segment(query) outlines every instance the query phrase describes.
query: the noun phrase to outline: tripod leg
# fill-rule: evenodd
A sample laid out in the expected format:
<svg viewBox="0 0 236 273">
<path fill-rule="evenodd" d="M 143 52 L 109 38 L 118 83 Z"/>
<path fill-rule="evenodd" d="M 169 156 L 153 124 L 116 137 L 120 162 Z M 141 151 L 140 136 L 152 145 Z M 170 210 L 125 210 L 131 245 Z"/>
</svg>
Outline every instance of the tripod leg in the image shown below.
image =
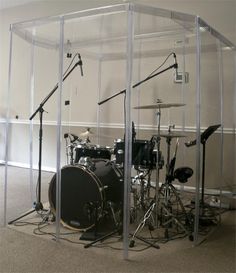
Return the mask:
<svg viewBox="0 0 236 273">
<path fill-rule="evenodd" d="M 139 224 L 134 233 L 130 242 L 130 247 L 134 247 L 135 242 L 135 238 L 136 236 L 139 240 L 141 237 L 138 237 L 137 234 L 145 225 L 146 222 L 150 217 L 155 207 L 156 203 L 154 201 L 150 206 L 146 213 L 145 214 L 142 220 Z M 151 243 L 145 240 L 146 243 L 151 244 Z M 144 239 L 143 240 L 144 242 Z"/>
<path fill-rule="evenodd" d="M 177 216 L 173 214 L 172 209 L 173 202 L 171 201 L 170 192 L 175 196 L 177 203 L 181 208 L 181 210 L 185 217 L 186 222 L 189 224 L 191 223 L 191 222 L 180 198 L 174 186 L 170 183 L 169 183 L 165 185 L 165 188 L 168 192 L 169 190 L 168 198 L 170 199 L 166 200 L 165 199 L 165 203 L 162 203 L 161 206 L 162 210 L 163 210 L 165 215 L 163 216 L 168 219 L 167 220 L 162 222 L 162 226 L 166 228 L 165 233 L 165 237 L 168 238 L 168 225 L 173 222 L 181 228 L 186 234 L 190 236 L 191 235 L 191 231 L 189 231 Z"/>
<path fill-rule="evenodd" d="M 146 243 L 155 248 L 160 249 L 160 246 L 154 243 L 152 243 L 145 239 L 141 237 L 136 235 L 136 238 Z"/>
<path fill-rule="evenodd" d="M 116 233 L 118 233 L 120 229 L 117 229 L 113 231 L 103 236 L 102 236 L 99 238 L 88 244 L 84 245 L 84 248 L 88 248 L 93 245 L 100 241 L 102 241 L 108 238 L 109 237 L 110 237 Z"/>
<path fill-rule="evenodd" d="M 12 220 L 9 222 L 7 223 L 10 225 L 17 221 L 30 214 L 36 211 L 35 210 L 35 209 L 32 210 L 24 214 L 13 220 Z"/>
<path fill-rule="evenodd" d="M 174 186 L 172 184 L 170 185 L 172 190 L 172 191 L 176 197 L 177 201 L 181 208 L 181 209 L 185 216 L 186 220 L 187 223 L 190 224 L 191 224 L 191 220 L 185 209 L 185 208 L 176 190 Z"/>
</svg>

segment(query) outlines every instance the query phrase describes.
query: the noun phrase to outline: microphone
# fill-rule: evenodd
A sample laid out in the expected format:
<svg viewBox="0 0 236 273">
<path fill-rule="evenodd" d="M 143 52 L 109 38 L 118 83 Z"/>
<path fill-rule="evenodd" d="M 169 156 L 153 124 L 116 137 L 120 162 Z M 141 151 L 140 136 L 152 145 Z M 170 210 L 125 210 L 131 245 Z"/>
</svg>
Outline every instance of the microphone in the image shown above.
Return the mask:
<svg viewBox="0 0 236 273">
<path fill-rule="evenodd" d="M 174 67 L 176 71 L 176 78 L 178 78 L 178 66 L 176 54 L 173 52 L 173 56 L 175 60 L 175 66 Z"/>
<path fill-rule="evenodd" d="M 81 56 L 82 55 L 78 54 L 79 61 L 78 62 L 79 67 L 80 65 L 81 76 L 83 76 L 83 70 L 82 65 L 83 65 L 82 61 Z"/>
</svg>

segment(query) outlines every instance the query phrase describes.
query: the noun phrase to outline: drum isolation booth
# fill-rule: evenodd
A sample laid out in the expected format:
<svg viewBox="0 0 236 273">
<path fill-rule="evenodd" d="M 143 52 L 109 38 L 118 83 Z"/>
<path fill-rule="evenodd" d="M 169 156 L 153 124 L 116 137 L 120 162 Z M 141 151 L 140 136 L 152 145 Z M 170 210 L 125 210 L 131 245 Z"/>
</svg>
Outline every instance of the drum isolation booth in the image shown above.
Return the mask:
<svg viewBox="0 0 236 273">
<path fill-rule="evenodd" d="M 168 131 L 160 132 L 162 109 L 185 107 L 183 103 L 164 103 L 160 100 L 153 104 L 133 107 L 138 110 L 149 109 L 154 111 L 158 126 L 155 134 L 151 135 L 149 139 L 136 139 L 135 125 L 132 121 L 132 151 L 131 160 L 132 168 L 131 187 L 130 225 L 133 231 L 130 235 L 130 247 L 134 247 L 137 238 L 154 247 L 159 248 L 157 244 L 151 242 L 144 236 L 139 235 L 146 225 L 150 231 L 159 229 L 163 231 L 164 240 L 173 240 L 173 233 L 188 237 L 193 240 L 194 207 L 186 207 L 181 198 L 179 192 L 173 184 L 174 179 L 181 183 L 186 183 L 193 174 L 193 170 L 188 166 L 175 167 L 180 138 L 187 137 L 183 133 L 174 131 L 175 125 L 168 125 Z M 123 212 L 125 143 L 124 139 L 115 139 L 113 147 L 101 146 L 91 143 L 90 138 L 93 134 L 92 129 L 88 128 L 78 136 L 71 133 L 65 133 L 67 164 L 61 168 L 61 222 L 63 226 L 69 229 L 83 232 L 81 239 L 93 241 L 84 247 L 87 247 L 112 235 L 117 232 L 121 235 L 122 231 Z M 35 211 L 45 211 L 41 199 L 41 163 L 43 106 L 57 89 L 57 85 L 42 102 L 30 118 L 33 119 L 38 112 L 40 116 L 38 188 L 38 194 L 35 209 L 8 223 L 10 224 Z M 50 207 L 49 211 L 55 218 L 57 210 L 56 199 L 56 173 L 49 182 L 48 197 Z M 202 144 L 205 145 L 207 139 L 220 125 L 210 126 L 202 136 Z M 134 85 L 133 88 L 167 70 L 177 66 L 175 53 L 171 53 L 175 58 L 175 64 L 157 73 Z M 79 61 L 64 75 L 63 82 L 68 76 L 78 64 L 82 71 L 82 61 L 79 54 Z M 204 196 L 202 196 L 202 216 L 209 218 L 208 209 L 204 207 Z M 166 155 L 164 155 L 160 148 L 161 141 L 165 141 L 166 147 Z M 165 169 L 164 181 L 160 181 L 160 169 Z M 126 91 L 123 90 L 98 104 L 101 104 Z M 176 140 L 174 148 L 175 154 L 171 156 L 172 140 Z M 196 140 L 185 143 L 186 148 L 196 144 Z"/>
</svg>

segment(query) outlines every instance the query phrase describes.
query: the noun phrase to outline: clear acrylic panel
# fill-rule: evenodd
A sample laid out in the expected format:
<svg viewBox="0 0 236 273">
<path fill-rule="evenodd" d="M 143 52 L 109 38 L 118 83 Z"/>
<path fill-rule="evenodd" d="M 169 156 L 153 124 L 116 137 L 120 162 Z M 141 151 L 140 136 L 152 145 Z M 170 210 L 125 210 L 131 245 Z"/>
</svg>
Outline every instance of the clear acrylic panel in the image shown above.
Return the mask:
<svg viewBox="0 0 236 273">
<path fill-rule="evenodd" d="M 221 195 L 220 204 L 222 208 L 233 208 L 234 206 L 232 199 L 232 195 L 235 191 L 236 180 L 235 163 L 235 154 L 236 149 L 235 136 L 235 123 L 236 111 L 235 113 L 236 105 L 236 90 L 235 77 L 236 71 L 235 66 L 236 60 L 235 56 L 235 51 L 230 46 L 225 44 L 226 43 L 221 42 L 220 45 L 222 70 L 222 80 L 223 84 L 222 101 L 222 116 L 223 132 L 222 153 L 223 151 L 222 172 Z"/>
<path fill-rule="evenodd" d="M 195 212 L 195 229 L 194 236 L 196 244 L 202 242 L 211 229 L 220 223 L 222 211 L 228 207 L 222 197 L 222 191 L 223 187 L 227 187 L 227 183 L 224 177 L 224 172 L 230 171 L 230 167 L 225 161 L 225 155 L 228 154 L 234 163 L 234 158 L 226 148 L 225 143 L 228 133 L 234 138 L 234 131 L 233 123 L 227 130 L 225 127 L 226 115 L 233 115 L 234 108 L 229 107 L 225 108 L 225 98 L 234 101 L 235 89 L 233 82 L 225 82 L 225 76 L 229 74 L 228 69 L 230 71 L 229 67 L 226 68 L 223 55 L 224 51 L 220 39 L 228 45 L 227 47 L 233 55 L 234 48 L 231 43 L 223 38 L 221 39 L 220 35 L 204 22 L 199 19 L 198 38 L 198 44 L 200 53 L 199 58 L 199 90 L 198 95 L 199 107 L 197 113 L 199 117 L 197 129 L 197 143 L 199 146 L 196 150 L 196 164 L 199 168 L 199 178 L 196 182 L 196 194 L 195 202 L 197 208 Z M 234 184 L 232 175 L 231 180 L 231 185 Z M 228 89 L 234 91 L 228 93 Z M 234 71 L 233 65 L 231 68 Z M 230 104 L 233 106 L 234 102 Z"/>
<path fill-rule="evenodd" d="M 56 170 L 56 164 L 57 152 L 56 147 L 57 117 L 56 96 L 48 96 L 56 88 L 58 81 L 58 62 L 59 56 L 57 50 L 41 48 L 34 45 L 33 40 L 37 33 L 38 29 L 34 27 L 29 30 L 31 35 L 31 43 L 20 38 L 13 32 L 10 81 L 9 92 L 10 100 L 9 104 L 8 129 L 8 144 L 10 143 L 7 156 L 8 160 L 7 177 L 7 223 L 12 224 L 23 222 L 32 222 L 37 221 L 42 223 L 47 218 L 53 218 L 49 209 L 49 184 Z M 60 34 L 59 23 L 54 23 L 56 26 L 58 37 Z M 55 234 L 55 229 L 50 231 Z"/>
<path fill-rule="evenodd" d="M 133 83 L 135 87 L 132 91 L 132 117 L 134 128 L 133 160 L 132 173 L 131 204 L 131 217 L 136 221 L 132 231 L 131 246 L 138 243 L 147 230 L 146 226 L 153 228 L 152 237 L 166 240 L 172 238 L 173 229 L 179 230 L 188 236 L 192 235 L 190 223 L 186 227 L 184 222 L 188 222 L 188 213 L 185 207 L 186 198 L 183 191 L 186 181 L 179 181 L 174 175 L 174 170 L 193 169 L 184 143 L 195 125 L 195 112 L 194 90 L 195 80 L 191 76 L 195 74 L 195 40 L 192 34 L 194 24 L 180 24 L 180 20 L 173 20 L 166 16 L 160 17 L 155 14 L 142 14 L 137 13 L 135 17 L 135 30 L 133 76 Z M 183 215 L 180 221 L 179 214 Z M 192 183 L 190 179 L 187 184 Z M 151 244 L 147 239 L 146 243 Z"/>
</svg>

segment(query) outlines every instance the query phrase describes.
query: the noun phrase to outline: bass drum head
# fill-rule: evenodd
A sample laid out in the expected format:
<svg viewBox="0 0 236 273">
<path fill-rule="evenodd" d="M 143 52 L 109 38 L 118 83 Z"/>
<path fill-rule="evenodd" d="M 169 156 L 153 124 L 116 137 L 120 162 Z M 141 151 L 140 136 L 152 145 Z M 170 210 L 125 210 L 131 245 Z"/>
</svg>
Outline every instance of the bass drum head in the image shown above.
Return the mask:
<svg viewBox="0 0 236 273">
<path fill-rule="evenodd" d="M 104 199 L 103 194 L 101 190 L 101 185 L 99 180 L 93 173 L 82 166 L 64 166 L 61 171 L 61 220 L 63 225 L 72 229 L 84 231 L 93 227 L 95 222 L 94 213 L 94 208 L 95 204 L 99 211 L 103 208 Z M 56 208 L 56 175 L 54 175 L 50 183 L 49 188 L 49 202 L 52 210 L 55 214 Z"/>
</svg>

